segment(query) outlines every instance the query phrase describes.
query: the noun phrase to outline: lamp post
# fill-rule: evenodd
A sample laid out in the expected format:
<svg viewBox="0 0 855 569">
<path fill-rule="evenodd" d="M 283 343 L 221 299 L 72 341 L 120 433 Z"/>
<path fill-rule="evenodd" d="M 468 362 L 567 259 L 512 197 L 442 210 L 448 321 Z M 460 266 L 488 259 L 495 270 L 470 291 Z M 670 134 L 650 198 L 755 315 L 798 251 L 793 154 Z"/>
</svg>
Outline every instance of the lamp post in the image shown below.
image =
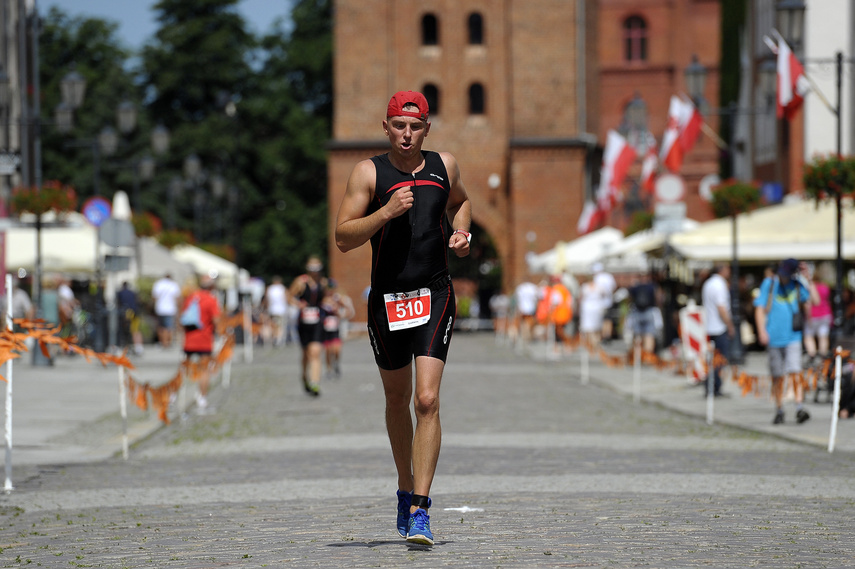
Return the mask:
<svg viewBox="0 0 855 569">
<path fill-rule="evenodd" d="M 183 180 L 178 176 L 174 176 L 170 181 L 168 188 L 168 223 L 169 229 L 174 231 L 176 228 L 176 201 L 181 197 L 183 190 Z"/>
<path fill-rule="evenodd" d="M 731 307 L 731 316 L 735 331 L 734 339 L 731 345 L 730 361 L 735 364 L 742 363 L 744 356 L 744 349 L 741 342 L 740 329 L 741 321 L 739 295 L 739 267 L 737 241 L 737 215 L 735 211 L 731 216 L 732 228 L 732 244 L 730 285 Z M 727 118 L 729 129 L 727 149 L 731 175 L 735 177 L 736 131 L 736 123 L 738 115 L 749 115 L 766 114 L 772 111 L 772 107 L 757 109 L 752 108 L 744 109 L 739 108 L 735 102 L 730 102 L 728 106 L 720 109 L 709 110 L 709 114 L 716 114 Z M 699 61 L 697 57 L 693 56 L 692 61 L 684 71 L 687 89 L 695 104 L 700 109 L 704 109 L 707 105 L 703 94 L 706 82 L 707 68 Z M 774 83 L 776 70 L 767 66 L 760 66 L 759 75 L 761 89 L 770 90 L 770 85 Z"/>
<path fill-rule="evenodd" d="M 203 176 L 201 160 L 195 153 L 187 156 L 184 161 L 183 166 L 184 175 L 190 186 L 193 192 L 194 222 L 194 237 L 197 242 L 201 242 L 202 209 L 204 205 L 204 197 L 200 183 Z"/>
</svg>

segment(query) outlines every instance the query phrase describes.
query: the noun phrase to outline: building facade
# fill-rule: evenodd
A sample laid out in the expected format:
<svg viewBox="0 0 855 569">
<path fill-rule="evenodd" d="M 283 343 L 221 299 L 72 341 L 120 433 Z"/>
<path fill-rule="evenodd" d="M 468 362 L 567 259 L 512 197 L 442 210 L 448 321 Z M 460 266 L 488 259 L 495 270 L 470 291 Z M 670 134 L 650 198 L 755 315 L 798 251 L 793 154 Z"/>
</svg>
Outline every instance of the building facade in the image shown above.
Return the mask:
<svg viewBox="0 0 855 569">
<path fill-rule="evenodd" d="M 603 142 L 609 129 L 618 129 L 642 149 L 650 132 L 660 141 L 667 122 L 669 98 L 685 90 L 684 70 L 695 54 L 710 70 L 705 93 L 709 101 L 718 101 L 719 0 L 435 0 L 423 3 L 410 0 L 336 0 L 335 7 L 334 123 L 329 150 L 329 235 L 333 235 L 336 215 L 350 171 L 358 161 L 389 149 L 380 126 L 389 96 L 400 89 L 422 90 L 430 101 L 432 130 L 424 148 L 449 151 L 457 157 L 473 206 L 473 226 L 490 236 L 502 267 L 502 285 L 506 291 L 528 277 L 525 259 L 528 252 L 538 253 L 577 236 L 576 223 L 597 182 Z M 681 173 L 688 187 L 688 217 L 709 219 L 709 206 L 698 197 L 698 184 L 705 175 L 718 172 L 718 151 L 712 140 L 704 136 L 686 159 Z M 370 252 L 367 246 L 343 256 L 330 241 L 330 273 L 351 296 L 356 296 L 369 284 Z M 637 183 L 629 183 L 628 200 L 614 211 L 608 223 L 623 228 L 636 202 Z M 708 117 L 711 130 L 717 129 L 717 117 Z M 640 158 L 630 174 L 638 178 Z M 631 113 L 638 107 L 641 101 L 644 113 Z"/>
<path fill-rule="evenodd" d="M 855 83 L 855 6 L 851 0 L 806 0 L 804 40 L 805 70 L 833 107 L 837 105 L 836 94 L 837 69 L 835 58 L 839 51 L 843 56 L 841 71 L 841 150 L 843 155 L 852 155 L 855 151 Z M 826 154 L 836 152 L 836 139 L 837 121 L 836 116 L 814 92 L 805 97 L 804 113 L 805 127 L 804 158 L 809 161 L 816 154 Z"/>
<path fill-rule="evenodd" d="M 597 37 L 598 91 L 592 113 L 594 128 L 601 145 L 610 129 L 619 131 L 634 146 L 638 156 L 642 158 L 653 140 L 659 146 L 668 121 L 669 102 L 672 95 L 689 95 L 685 75 L 686 68 L 695 60 L 706 68 L 707 76 L 703 96 L 698 105 L 707 124 L 706 133 L 718 131 L 720 115 L 718 111 L 721 43 L 719 0 L 599 0 L 597 14 Z M 718 174 L 720 149 L 710 135 L 702 134 L 693 149 L 686 155 L 679 176 L 684 180 L 687 217 L 697 220 L 709 220 L 712 214 L 709 206 L 699 190 L 701 181 L 706 176 Z M 652 209 L 649 200 L 645 200 L 637 182 L 641 167 L 639 158 L 629 172 L 624 204 L 612 211 L 608 224 L 623 229 L 635 211 Z"/>
</svg>

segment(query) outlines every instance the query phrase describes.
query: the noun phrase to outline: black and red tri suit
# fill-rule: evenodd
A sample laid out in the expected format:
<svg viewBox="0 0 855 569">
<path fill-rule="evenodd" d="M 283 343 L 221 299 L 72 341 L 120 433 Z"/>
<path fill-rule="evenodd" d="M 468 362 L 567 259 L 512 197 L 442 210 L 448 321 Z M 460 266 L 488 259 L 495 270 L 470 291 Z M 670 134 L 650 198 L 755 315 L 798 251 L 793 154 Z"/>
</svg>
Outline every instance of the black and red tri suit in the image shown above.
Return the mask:
<svg viewBox="0 0 855 569">
<path fill-rule="evenodd" d="M 368 215 L 384 206 L 396 191 L 403 188 L 412 188 L 414 196 L 413 206 L 404 214 L 389 221 L 371 237 L 372 254 L 371 287 L 368 303 L 368 325 L 370 338 L 378 366 L 384 369 L 399 369 L 409 364 L 415 356 L 428 356 L 446 360 L 456 313 L 456 302 L 448 269 L 448 250 L 449 234 L 446 213 L 450 191 L 449 175 L 440 156 L 437 152 L 423 151 L 424 167 L 416 173 L 398 171 L 391 163 L 388 153 L 371 158 L 376 170 L 375 194 L 368 211 Z M 409 293 L 424 288 L 430 289 L 430 319 L 426 323 L 406 329 L 390 330 L 384 295 L 390 293 Z"/>
</svg>

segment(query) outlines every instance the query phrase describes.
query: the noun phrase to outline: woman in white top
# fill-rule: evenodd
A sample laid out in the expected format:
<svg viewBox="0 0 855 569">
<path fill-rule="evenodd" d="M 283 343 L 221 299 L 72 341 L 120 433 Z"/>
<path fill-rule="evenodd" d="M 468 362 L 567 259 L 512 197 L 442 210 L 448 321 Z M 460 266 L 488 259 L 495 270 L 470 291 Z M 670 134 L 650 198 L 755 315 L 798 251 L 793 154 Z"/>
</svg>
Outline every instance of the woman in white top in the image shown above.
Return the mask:
<svg viewBox="0 0 855 569">
<path fill-rule="evenodd" d="M 604 316 L 606 307 L 603 301 L 603 296 L 602 292 L 593 279 L 588 279 L 582 283 L 580 289 L 579 312 L 579 330 L 588 346 L 595 347 L 599 345 Z"/>
</svg>

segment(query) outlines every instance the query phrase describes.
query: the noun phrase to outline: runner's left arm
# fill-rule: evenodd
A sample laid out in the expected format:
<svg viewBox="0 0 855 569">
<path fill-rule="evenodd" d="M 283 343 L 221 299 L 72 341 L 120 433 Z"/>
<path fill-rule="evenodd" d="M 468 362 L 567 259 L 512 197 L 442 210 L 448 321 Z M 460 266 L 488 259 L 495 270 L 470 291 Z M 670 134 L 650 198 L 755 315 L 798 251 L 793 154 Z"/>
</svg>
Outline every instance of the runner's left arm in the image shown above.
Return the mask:
<svg viewBox="0 0 855 569">
<path fill-rule="evenodd" d="M 440 153 L 450 178 L 450 191 L 446 213 L 453 229 L 469 233 L 471 225 L 471 203 L 462 180 L 458 163 L 450 153 Z M 453 233 L 449 240 L 449 246 L 459 258 L 469 255 L 469 240 L 465 235 L 458 233 Z"/>
</svg>

